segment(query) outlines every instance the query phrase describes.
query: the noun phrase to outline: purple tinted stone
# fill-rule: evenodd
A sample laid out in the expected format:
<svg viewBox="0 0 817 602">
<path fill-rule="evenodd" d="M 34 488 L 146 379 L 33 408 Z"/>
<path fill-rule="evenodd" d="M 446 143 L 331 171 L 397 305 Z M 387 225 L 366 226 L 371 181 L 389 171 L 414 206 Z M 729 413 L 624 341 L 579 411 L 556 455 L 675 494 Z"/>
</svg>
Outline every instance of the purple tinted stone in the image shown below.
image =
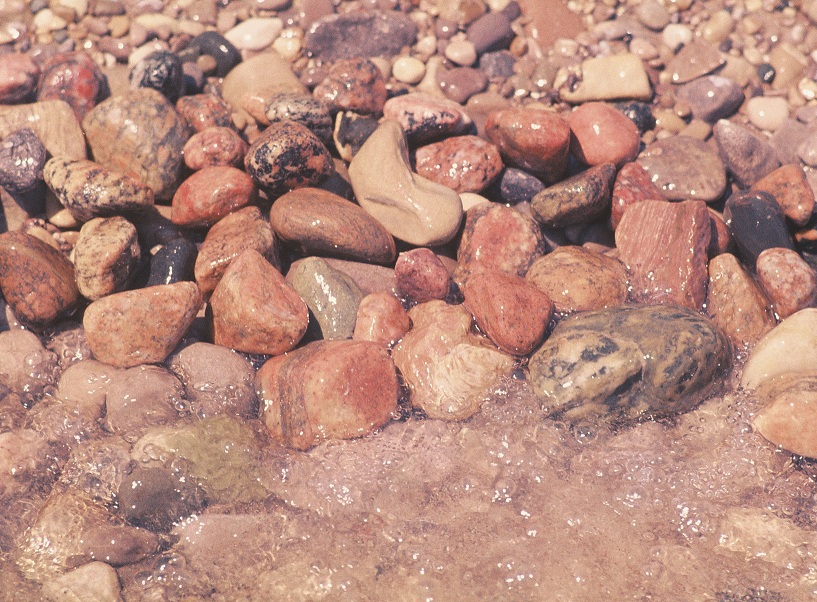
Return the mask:
<svg viewBox="0 0 817 602">
<path fill-rule="evenodd" d="M 489 12 L 480 17 L 476 20 L 468 27 L 466 32 L 468 40 L 472 42 L 478 54 L 481 54 L 488 51 L 506 48 L 515 37 L 510 21 L 506 15 L 502 13 Z"/>
<path fill-rule="evenodd" d="M 33 188 L 42 175 L 42 170 L 46 160 L 46 149 L 42 142 L 33 130 L 26 127 L 11 134 L 0 142 L 0 185 L 11 193 L 18 193 L 25 192 Z"/>
<path fill-rule="evenodd" d="M 479 64 L 479 68 L 486 74 L 489 79 L 502 79 L 510 77 L 514 74 L 514 66 L 516 62 L 516 58 L 507 50 L 501 50 L 494 52 L 486 52 L 480 57 Z"/>
<path fill-rule="evenodd" d="M 488 87 L 488 78 L 485 73 L 480 70 L 468 67 L 458 67 L 450 70 L 441 70 L 438 76 L 438 83 L 440 88 L 447 97 L 456 102 L 463 104 L 473 95 L 483 91 Z"/>
<path fill-rule="evenodd" d="M 341 59 L 363 57 L 393 56 L 399 53 L 401 49 L 414 43 L 417 37 L 417 27 L 408 15 L 394 11 L 364 11 L 323 17 L 314 23 L 307 33 L 305 39 L 305 48 L 308 53 L 316 58 L 331 61 Z"/>
<path fill-rule="evenodd" d="M 713 123 L 720 119 L 728 117 L 737 111 L 744 101 L 744 95 L 741 87 L 733 80 L 724 77 L 712 75 L 699 78 L 678 88 L 677 95 L 688 102 L 695 117 L 708 122 Z"/>
<path fill-rule="evenodd" d="M 134 66 L 129 75 L 131 89 L 150 88 L 157 90 L 172 102 L 176 101 L 182 93 L 184 86 L 184 74 L 181 61 L 176 54 L 166 51 L 157 51 L 150 54 Z"/>
<path fill-rule="evenodd" d="M 743 261 L 753 268 L 759 255 L 766 249 L 773 248 L 794 249 L 786 224 L 785 216 L 779 204 L 772 195 L 761 191 L 735 192 L 727 201 L 724 208 L 724 217 Z"/>
<path fill-rule="evenodd" d="M 510 167 L 505 169 L 499 179 L 488 189 L 488 193 L 492 198 L 496 198 L 503 203 L 516 204 L 522 202 L 528 202 L 537 194 L 545 188 L 544 184 L 536 177 L 522 170 Z"/>
</svg>

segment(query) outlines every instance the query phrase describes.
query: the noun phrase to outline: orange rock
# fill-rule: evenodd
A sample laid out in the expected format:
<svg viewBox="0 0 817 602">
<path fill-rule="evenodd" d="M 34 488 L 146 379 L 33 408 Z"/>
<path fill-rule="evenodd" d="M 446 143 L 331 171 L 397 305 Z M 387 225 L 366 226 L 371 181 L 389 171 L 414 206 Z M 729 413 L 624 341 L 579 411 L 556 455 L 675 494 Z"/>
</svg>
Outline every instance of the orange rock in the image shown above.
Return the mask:
<svg viewBox="0 0 817 602">
<path fill-rule="evenodd" d="M 353 336 L 354 340 L 364 340 L 376 342 L 386 346 L 394 345 L 410 328 L 410 321 L 407 313 L 398 299 L 392 294 L 381 292 L 375 292 L 364 297 L 358 308 L 357 317 Z"/>
<path fill-rule="evenodd" d="M 567 119 L 573 135 L 570 142 L 570 150 L 577 159 L 591 166 L 612 162 L 618 168 L 637 157 L 641 142 L 638 130 L 632 120 L 608 104 L 597 102 L 588 102 L 577 108 Z"/>
<path fill-rule="evenodd" d="M 755 183 L 751 189 L 767 192 L 772 195 L 781 207 L 787 218 L 797 226 L 805 226 L 813 213 L 815 202 L 814 194 L 802 168 L 799 164 L 789 164 L 778 168 Z"/>
<path fill-rule="evenodd" d="M 171 221 L 178 225 L 188 227 L 204 227 L 211 226 L 230 213 L 251 203 L 255 200 L 257 192 L 252 180 L 248 174 L 234 167 L 228 166 L 210 166 L 199 170 L 186 179 L 179 187 L 173 197 L 172 206 Z"/>
</svg>

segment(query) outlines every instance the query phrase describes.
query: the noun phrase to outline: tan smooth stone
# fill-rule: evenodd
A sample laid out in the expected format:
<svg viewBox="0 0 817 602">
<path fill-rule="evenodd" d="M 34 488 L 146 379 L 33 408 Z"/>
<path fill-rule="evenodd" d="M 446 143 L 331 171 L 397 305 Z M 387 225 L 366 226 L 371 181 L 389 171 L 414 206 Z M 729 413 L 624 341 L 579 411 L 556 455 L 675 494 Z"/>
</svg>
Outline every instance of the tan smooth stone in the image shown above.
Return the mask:
<svg viewBox="0 0 817 602">
<path fill-rule="evenodd" d="M 276 52 L 268 52 L 259 54 L 240 63 L 225 76 L 222 85 L 222 97 L 235 109 L 243 108 L 244 102 L 252 95 L 262 94 L 269 98 L 272 94 L 280 92 L 292 92 L 308 94 L 308 91 L 291 69 L 291 64 Z"/>
<path fill-rule="evenodd" d="M 83 159 L 87 158 L 85 138 L 81 125 L 70 106 L 62 100 L 48 100 L 30 104 L 5 107 L 0 107 L 0 138 L 4 138 L 15 131 L 25 127 L 31 128 L 41 140 L 51 156 L 72 159 Z"/>
<path fill-rule="evenodd" d="M 402 338 L 411 326 L 408 314 L 397 297 L 391 293 L 383 292 L 374 292 L 363 298 L 359 306 L 353 336 L 353 340 L 363 340 L 376 342 L 386 346 L 392 345 Z"/>
<path fill-rule="evenodd" d="M 817 374 L 812 372 L 793 381 L 788 377 L 782 377 L 767 384 L 762 388 L 770 392 L 771 403 L 758 412 L 752 422 L 753 428 L 769 441 L 791 452 L 813 458 L 817 458 Z"/>
<path fill-rule="evenodd" d="M 566 84 L 559 89 L 560 96 L 565 102 L 576 103 L 594 100 L 630 99 L 639 100 L 648 100 L 652 98 L 652 88 L 642 61 L 636 55 L 629 53 L 599 57 L 585 60 L 581 66 L 582 80 L 572 92 Z"/>
</svg>

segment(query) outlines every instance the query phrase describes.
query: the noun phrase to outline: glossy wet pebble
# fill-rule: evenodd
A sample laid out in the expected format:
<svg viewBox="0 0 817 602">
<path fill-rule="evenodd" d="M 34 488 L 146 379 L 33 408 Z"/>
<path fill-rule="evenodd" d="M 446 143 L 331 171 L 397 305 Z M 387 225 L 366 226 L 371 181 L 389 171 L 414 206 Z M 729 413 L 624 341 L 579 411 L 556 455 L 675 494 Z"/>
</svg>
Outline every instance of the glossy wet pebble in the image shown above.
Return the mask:
<svg viewBox="0 0 817 602">
<path fill-rule="evenodd" d="M 60 100 L 67 102 L 76 114 L 77 118 L 81 120 L 101 101 L 108 97 L 109 93 L 106 79 L 100 68 L 89 54 L 80 51 L 56 54 L 48 59 L 42 67 L 37 94 L 37 101 Z"/>
<path fill-rule="evenodd" d="M 716 200 L 722 195 L 726 187 L 726 170 L 719 154 L 708 145 L 697 139 L 685 136 L 675 136 L 650 144 L 640 156 L 638 162 L 647 172 L 652 180 L 661 190 L 666 199 L 673 200 L 699 199 L 707 202 Z"/>
<path fill-rule="evenodd" d="M 744 94 L 739 84 L 732 79 L 716 75 L 709 75 L 694 80 L 679 87 L 677 95 L 689 104 L 694 117 L 713 124 L 720 119 L 728 118 L 738 110 L 745 100 Z"/>
<path fill-rule="evenodd" d="M 213 166 L 202 168 L 184 181 L 178 188 L 173 197 L 172 203 L 171 220 L 177 225 L 193 228 L 211 226 L 230 213 L 250 204 L 256 199 L 257 190 L 250 176 L 241 170 L 230 166 Z"/>
<path fill-rule="evenodd" d="M 184 80 L 181 60 L 176 54 L 166 51 L 158 51 L 150 54 L 137 63 L 131 70 L 129 76 L 130 84 L 132 89 L 149 88 L 156 90 L 165 96 L 169 101 L 174 103 L 178 100 L 184 89 Z"/>
<path fill-rule="evenodd" d="M 42 171 L 46 161 L 46 149 L 43 143 L 34 131 L 29 128 L 23 128 L 12 133 L 0 141 L 0 185 L 12 194 L 30 191 L 42 177 Z"/>
<path fill-rule="evenodd" d="M 291 120 L 300 123 L 308 128 L 324 143 L 332 139 L 333 121 L 327 104 L 318 99 L 305 93 L 289 92 L 280 92 L 271 95 L 267 101 L 265 109 L 265 117 L 271 123 L 286 120 Z"/>
<path fill-rule="evenodd" d="M 221 98 L 212 94 L 197 94 L 184 96 L 178 99 L 175 106 L 178 112 L 195 131 L 199 132 L 210 127 L 233 127 L 231 116 L 231 107 Z"/>
<path fill-rule="evenodd" d="M 353 336 L 354 340 L 372 341 L 388 347 L 394 344 L 402 338 L 405 333 L 409 331 L 411 326 L 409 317 L 401 302 L 394 294 L 386 292 L 374 292 L 363 298 L 359 304 Z"/>
<path fill-rule="evenodd" d="M 748 266 L 753 267 L 762 250 L 775 247 L 793 249 L 792 242 L 785 220 L 785 216 L 780 206 L 771 195 L 764 191 L 751 191 L 737 192 L 730 196 L 724 207 L 724 217 L 741 256 Z"/>
<path fill-rule="evenodd" d="M 498 148 L 485 140 L 476 136 L 457 136 L 421 147 L 416 152 L 416 170 L 418 174 L 454 190 L 459 193 L 466 192 L 480 192 L 492 183 L 502 172 L 503 164 Z"/>
<path fill-rule="evenodd" d="M 181 281 L 194 281 L 194 267 L 198 251 L 196 245 L 187 239 L 183 238 L 176 238 L 161 246 L 150 259 L 149 277 L 146 286 L 153 286 L 163 284 L 170 284 Z"/>
<path fill-rule="evenodd" d="M 781 207 L 786 217 L 797 226 L 804 226 L 811 217 L 815 206 L 813 190 L 809 184 L 803 169 L 799 164 L 788 164 L 777 169 L 755 182 L 751 189 L 769 193 Z"/>
<path fill-rule="evenodd" d="M 552 185 L 538 193 L 531 201 L 531 208 L 536 219 L 546 226 L 554 228 L 562 228 L 592 221 L 606 212 L 611 204 L 613 186 L 616 174 L 616 168 L 611 162 L 591 167 L 577 175 Z"/>
<path fill-rule="evenodd" d="M 603 103 L 592 102 L 583 104 L 571 113 L 567 120 L 572 134 L 570 146 L 571 153 L 582 162 L 592 166 L 608 163 L 612 163 L 619 169 L 623 164 L 635 159 L 638 154 L 641 143 L 638 131 L 634 123 L 622 113 L 611 106 Z"/>
<path fill-rule="evenodd" d="M 661 189 L 652 181 L 648 172 L 638 162 L 630 162 L 621 167 L 617 172 L 612 191 L 612 201 L 610 222 L 613 229 L 617 228 L 625 211 L 629 206 L 645 200 L 664 200 L 664 195 Z"/>
<path fill-rule="evenodd" d="M 36 87 L 41 70 L 28 53 L 8 53 L 0 63 L 0 101 L 4 104 L 12 104 L 22 101 L 27 98 Z"/>
<path fill-rule="evenodd" d="M 120 216 L 106 218 L 95 218 L 85 223 L 80 231 L 79 237 L 74 247 L 74 264 L 76 281 L 79 292 L 86 298 L 93 301 L 124 289 L 133 276 L 140 260 L 141 252 L 136 229 L 132 223 Z"/>
<path fill-rule="evenodd" d="M 185 165 L 192 170 L 199 170 L 206 167 L 219 166 L 227 166 L 238 167 L 243 166 L 244 159 L 248 149 L 246 142 L 231 128 L 214 126 L 202 130 L 191 136 L 185 144 L 183 149 Z"/>
<path fill-rule="evenodd" d="M 338 60 L 329 68 L 326 78 L 313 89 L 313 96 L 333 112 L 342 111 L 352 111 L 363 114 L 375 114 L 381 112 L 387 97 L 386 81 L 381 71 L 371 60 L 363 58 Z"/>
<path fill-rule="evenodd" d="M 133 441 L 149 427 L 173 423 L 178 419 L 184 396 L 184 389 L 181 382 L 170 372 L 163 367 L 150 365 L 141 365 L 113 373 L 107 388 L 105 400 L 105 424 L 107 429 L 114 433 L 127 434 Z"/>
<path fill-rule="evenodd" d="M 817 304 L 817 275 L 812 267 L 794 250 L 785 248 L 769 248 L 761 252 L 757 259 L 756 266 L 757 277 L 759 284 L 770 300 L 774 310 L 779 319 L 784 319 L 802 309 L 813 307 Z"/>
<path fill-rule="evenodd" d="M 768 141 L 759 137 L 747 128 L 725 120 L 719 120 L 713 128 L 713 136 L 726 166 L 741 188 L 747 188 L 780 167 L 780 161 L 776 153 Z"/>
<path fill-rule="evenodd" d="M 398 256 L 395 266 L 396 290 L 404 298 L 417 304 L 436 299 L 444 299 L 448 296 L 451 282 L 450 274 L 438 256 L 428 248 L 417 248 L 402 253 Z"/>
<path fill-rule="evenodd" d="M 30 407 L 40 400 L 47 388 L 53 387 L 56 383 L 58 360 L 57 355 L 46 349 L 34 333 L 21 329 L 15 329 L 0 332 L 0 385 L 6 390 L 18 396 L 18 405 Z"/>
<path fill-rule="evenodd" d="M 405 95 L 397 96 L 386 101 L 383 108 L 384 118 L 398 121 L 409 140 L 416 143 L 425 142 L 446 136 L 459 134 L 465 131 L 472 123 L 471 119 L 463 109 L 461 105 L 444 97 L 436 97 L 420 92 L 411 92 Z"/>
</svg>

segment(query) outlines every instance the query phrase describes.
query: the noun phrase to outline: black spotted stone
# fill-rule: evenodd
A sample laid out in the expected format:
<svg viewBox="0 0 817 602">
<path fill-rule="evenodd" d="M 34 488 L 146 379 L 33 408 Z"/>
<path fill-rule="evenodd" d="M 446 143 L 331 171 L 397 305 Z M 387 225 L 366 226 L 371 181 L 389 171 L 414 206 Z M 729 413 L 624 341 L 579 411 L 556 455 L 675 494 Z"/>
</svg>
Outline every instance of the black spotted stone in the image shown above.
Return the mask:
<svg viewBox="0 0 817 602">
<path fill-rule="evenodd" d="M 536 177 L 522 170 L 510 167 L 505 169 L 499 179 L 488 189 L 487 193 L 491 198 L 495 198 L 502 203 L 515 204 L 529 201 L 545 188 L 544 184 Z"/>
<path fill-rule="evenodd" d="M 23 128 L 12 133 L 0 142 L 0 185 L 12 194 L 26 192 L 32 189 L 41 177 L 47 154 L 45 146 L 35 132 L 28 128 Z"/>
<path fill-rule="evenodd" d="M 173 103 L 181 96 L 185 83 L 182 62 L 176 54 L 166 51 L 157 51 L 148 55 L 134 66 L 129 75 L 131 89 L 150 88 L 157 90 Z"/>
<path fill-rule="evenodd" d="M 630 119 L 636 126 L 641 134 L 655 127 L 656 121 L 651 108 L 647 103 L 636 101 L 629 101 L 615 104 L 616 108 Z"/>
<path fill-rule="evenodd" d="M 758 256 L 766 249 L 779 247 L 793 250 L 793 244 L 791 240 L 782 209 L 773 196 L 764 191 L 749 191 L 733 193 L 724 206 L 724 218 L 737 247 L 740 256 L 747 265 L 754 267 Z"/>
<path fill-rule="evenodd" d="M 184 238 L 178 238 L 162 246 L 150 260 L 150 271 L 146 286 L 150 286 L 170 284 L 182 281 L 195 281 L 194 268 L 197 255 L 197 249 L 195 244 Z"/>
<path fill-rule="evenodd" d="M 303 124 L 319 137 L 325 144 L 332 140 L 333 121 L 328 108 L 325 104 L 308 94 L 281 92 L 272 95 L 267 102 L 266 117 L 272 123 L 288 119 Z"/>
<path fill-rule="evenodd" d="M 185 55 L 194 59 L 200 55 L 208 55 L 214 58 L 217 65 L 215 74 L 219 77 L 223 77 L 234 67 L 242 61 L 240 51 L 222 35 L 214 31 L 207 31 L 191 39 L 185 51 Z"/>
</svg>

